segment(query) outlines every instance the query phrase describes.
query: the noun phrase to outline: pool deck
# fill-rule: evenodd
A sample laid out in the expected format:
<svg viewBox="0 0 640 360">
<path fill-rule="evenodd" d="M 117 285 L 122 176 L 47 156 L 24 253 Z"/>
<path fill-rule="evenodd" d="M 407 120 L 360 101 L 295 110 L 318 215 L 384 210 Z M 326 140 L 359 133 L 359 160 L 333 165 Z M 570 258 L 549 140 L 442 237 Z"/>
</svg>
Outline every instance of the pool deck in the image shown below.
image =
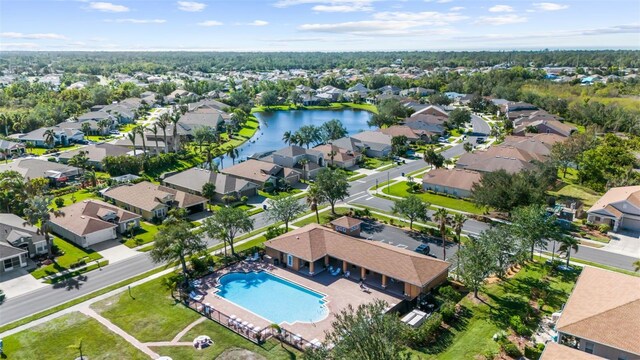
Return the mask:
<svg viewBox="0 0 640 360">
<path fill-rule="evenodd" d="M 339 276 L 333 276 L 325 271 L 312 277 L 308 277 L 296 272 L 281 268 L 262 262 L 250 262 L 244 261 L 203 278 L 203 285 L 199 292 L 206 294 L 201 303 L 207 303 L 216 310 L 230 316 L 233 315 L 256 326 L 267 329 L 271 322 L 215 294 L 215 287 L 216 279 L 229 272 L 247 272 L 264 270 L 283 278 L 315 291 L 325 294 L 329 311 L 329 315 L 324 319 L 314 323 L 297 322 L 292 324 L 286 323 L 277 324 L 283 328 L 309 341 L 316 339 L 323 341 L 325 337 L 325 332 L 331 329 L 331 325 L 337 313 L 351 305 L 355 308 L 360 305 L 379 299 L 391 304 L 398 304 L 402 301 L 402 297 L 370 288 L 368 292 L 361 291 L 357 281 Z"/>
</svg>

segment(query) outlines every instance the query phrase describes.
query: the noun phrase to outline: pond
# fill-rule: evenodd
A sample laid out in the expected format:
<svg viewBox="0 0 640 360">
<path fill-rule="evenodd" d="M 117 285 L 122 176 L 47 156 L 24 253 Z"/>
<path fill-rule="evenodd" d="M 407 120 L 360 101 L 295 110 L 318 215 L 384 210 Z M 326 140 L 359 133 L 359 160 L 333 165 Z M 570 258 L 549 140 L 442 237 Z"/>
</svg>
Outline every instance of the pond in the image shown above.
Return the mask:
<svg viewBox="0 0 640 360">
<path fill-rule="evenodd" d="M 319 126 L 328 121 L 335 119 L 340 120 L 347 130 L 350 135 L 369 129 L 367 123 L 373 114 L 365 110 L 347 109 L 341 110 L 294 110 L 254 113 L 260 124 L 260 128 L 256 133 L 253 138 L 242 145 L 238 148 L 240 155 L 239 160 L 246 160 L 248 156 L 259 153 L 267 152 L 280 149 L 286 146 L 282 139 L 283 134 L 287 131 L 294 132 L 302 126 L 307 125 L 314 125 Z M 232 165 L 231 159 L 225 156 L 223 163 L 223 167 L 227 167 Z"/>
</svg>

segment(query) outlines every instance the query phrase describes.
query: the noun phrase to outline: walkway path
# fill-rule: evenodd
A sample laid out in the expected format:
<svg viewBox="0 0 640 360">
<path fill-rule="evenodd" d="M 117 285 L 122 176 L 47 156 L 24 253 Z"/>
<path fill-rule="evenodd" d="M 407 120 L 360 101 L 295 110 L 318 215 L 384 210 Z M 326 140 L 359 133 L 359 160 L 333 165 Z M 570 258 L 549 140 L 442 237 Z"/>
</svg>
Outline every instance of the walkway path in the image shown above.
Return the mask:
<svg viewBox="0 0 640 360">
<path fill-rule="evenodd" d="M 157 342 L 148 342 L 143 344 L 149 347 L 166 346 L 193 346 L 193 342 L 180 342 L 180 338 L 181 339 L 193 328 L 204 321 L 209 320 L 205 317 L 201 317 L 187 326 L 174 337 L 171 341 Z"/>
<path fill-rule="evenodd" d="M 88 307 L 81 309 L 82 313 L 95 319 L 110 330 L 120 336 L 136 348 L 150 356 L 153 360 L 159 357 L 159 355 L 151 350 L 147 345 L 140 342 L 135 338 L 111 322 L 107 319 L 103 317 L 92 309 Z"/>
</svg>

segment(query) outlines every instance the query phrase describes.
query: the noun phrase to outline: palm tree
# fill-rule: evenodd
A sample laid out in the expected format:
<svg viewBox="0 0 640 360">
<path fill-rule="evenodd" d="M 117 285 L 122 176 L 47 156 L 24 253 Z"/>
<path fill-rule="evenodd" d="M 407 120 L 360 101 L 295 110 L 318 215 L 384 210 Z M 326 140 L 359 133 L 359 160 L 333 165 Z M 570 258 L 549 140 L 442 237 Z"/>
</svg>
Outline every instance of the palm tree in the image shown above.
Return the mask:
<svg viewBox="0 0 640 360">
<path fill-rule="evenodd" d="M 87 156 L 87 152 L 82 150 L 75 155 L 69 159 L 68 164 L 80 168 L 83 173 L 86 168 L 89 160 Z"/>
<path fill-rule="evenodd" d="M 232 159 L 233 165 L 235 165 L 235 160 L 239 155 L 239 151 L 234 147 L 230 147 L 227 152 L 226 154 Z"/>
<path fill-rule="evenodd" d="M 209 170 L 214 170 L 214 164 L 213 159 L 217 157 L 219 152 L 219 148 L 217 144 L 212 144 L 206 147 L 204 152 L 207 160 L 207 162 L 209 165 Z"/>
<path fill-rule="evenodd" d="M 560 243 L 559 251 L 566 254 L 566 265 L 569 266 L 571 251 L 572 250 L 576 252 L 579 250 L 579 240 L 572 236 L 564 236 L 558 239 Z"/>
<path fill-rule="evenodd" d="M 91 171 L 86 171 L 83 175 L 83 181 L 91 183 L 92 187 L 96 187 L 97 183 L 97 176 L 95 172 L 90 170 Z"/>
<path fill-rule="evenodd" d="M 333 146 L 331 150 L 328 154 L 330 158 L 331 162 L 331 166 L 334 166 L 334 158 L 336 154 L 337 156 L 337 153 L 334 149 L 333 151 Z"/>
<path fill-rule="evenodd" d="M 179 148 L 179 142 L 177 130 L 177 125 L 179 121 L 181 116 L 180 112 L 176 111 L 175 107 L 174 106 L 173 114 L 174 115 L 169 118 L 173 126 L 172 134 L 173 132 L 173 138 L 174 152 L 178 152 Z"/>
<path fill-rule="evenodd" d="M 139 134 L 142 140 L 143 152 L 143 158 L 147 156 L 147 151 L 145 137 L 144 131 L 146 127 L 139 125 L 135 127 L 134 128 L 132 132 Z"/>
<path fill-rule="evenodd" d="M 50 208 L 53 198 L 52 196 L 45 196 L 37 195 L 27 199 L 27 208 L 23 211 L 26 218 L 26 224 L 33 226 L 39 226 L 38 230 L 38 234 L 43 235 L 47 244 L 49 258 L 53 258 L 53 245 L 52 240 L 49 234 L 49 227 L 48 223 L 52 215 L 56 217 L 64 216 L 64 213 L 58 210 L 54 210 Z"/>
<path fill-rule="evenodd" d="M 299 160 L 298 163 L 302 168 L 303 172 L 303 179 L 306 180 L 307 180 L 307 166 L 309 162 L 310 161 L 306 158 L 303 158 Z"/>
<path fill-rule="evenodd" d="M 158 137 L 157 136 L 158 130 L 158 126 L 155 122 L 151 128 L 151 132 L 154 134 L 155 144 L 155 152 L 158 153 L 159 153 Z"/>
<path fill-rule="evenodd" d="M 10 117 L 8 114 L 0 114 L 0 121 L 3 123 L 4 127 L 5 136 L 8 136 L 8 125 Z"/>
<path fill-rule="evenodd" d="M 312 211 L 315 211 L 317 223 L 320 224 L 320 220 L 319 215 L 318 206 L 322 201 L 322 197 L 316 185 L 311 185 L 308 190 L 306 196 L 306 202 Z"/>
<path fill-rule="evenodd" d="M 10 149 L 0 149 L 0 153 L 2 154 L 5 161 L 5 164 L 9 163 L 8 162 L 9 157 L 11 153 Z"/>
<path fill-rule="evenodd" d="M 164 113 L 160 116 L 160 117 L 158 121 L 156 123 L 160 129 L 162 129 L 163 134 L 164 148 L 164 152 L 167 153 L 168 152 L 167 143 L 167 135 L 166 131 L 169 123 L 170 122 L 169 115 L 170 114 Z"/>
<path fill-rule="evenodd" d="M 51 148 L 52 147 L 55 145 L 56 137 L 55 131 L 52 129 L 47 129 L 43 134 L 44 141 L 47 146 Z"/>
<path fill-rule="evenodd" d="M 461 244 L 461 233 L 463 229 L 463 226 L 467 218 L 464 214 L 459 213 L 455 213 L 451 220 L 451 225 L 455 234 L 455 241 L 457 245 L 457 251 L 456 255 L 458 266 L 460 262 L 459 259 L 459 255 Z"/>
<path fill-rule="evenodd" d="M 83 122 L 81 125 L 81 131 L 82 131 L 84 135 L 90 135 L 91 131 L 91 124 L 90 126 L 89 122 Z"/>
<path fill-rule="evenodd" d="M 449 220 L 448 215 L 448 211 L 444 208 L 439 208 L 435 213 L 433 217 L 439 225 L 439 229 L 442 240 L 443 254 L 443 260 L 446 260 L 446 227 Z"/>
<path fill-rule="evenodd" d="M 290 145 L 293 143 L 294 138 L 294 134 L 290 131 L 285 131 L 287 132 L 284 132 L 282 139 L 285 144 Z"/>
<path fill-rule="evenodd" d="M 127 133 L 127 138 L 132 142 L 133 148 L 134 156 L 136 156 L 136 143 L 135 145 L 136 137 L 136 131 L 129 131 L 131 132 Z"/>
<path fill-rule="evenodd" d="M 102 119 L 97 122 L 97 125 L 99 129 L 100 135 L 103 135 L 104 133 L 104 129 L 108 128 L 111 126 L 111 122 L 107 119 Z"/>
</svg>

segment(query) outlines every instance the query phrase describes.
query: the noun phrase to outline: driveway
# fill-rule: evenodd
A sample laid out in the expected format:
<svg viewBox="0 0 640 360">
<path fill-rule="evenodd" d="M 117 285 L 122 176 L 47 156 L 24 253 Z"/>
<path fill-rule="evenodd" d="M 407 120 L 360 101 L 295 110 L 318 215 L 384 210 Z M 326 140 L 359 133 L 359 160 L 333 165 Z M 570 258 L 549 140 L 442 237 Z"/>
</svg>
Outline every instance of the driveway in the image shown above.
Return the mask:
<svg viewBox="0 0 640 360">
<path fill-rule="evenodd" d="M 424 243 L 429 245 L 431 251 L 438 259 L 442 259 L 443 255 L 443 250 L 441 244 L 441 240 L 425 236 L 417 232 L 413 232 L 395 227 L 382 224 L 371 221 L 367 221 L 362 224 L 362 229 L 361 236 L 374 241 L 379 241 L 408 250 L 413 251 L 420 245 Z M 454 244 L 447 243 L 447 259 L 451 259 L 455 255 L 457 248 Z"/>
<path fill-rule="evenodd" d="M 635 258 L 640 258 L 640 234 L 636 233 L 628 232 L 623 233 L 617 233 L 613 234 L 611 241 L 601 249 L 607 251 L 620 254 L 631 256 Z"/>
<path fill-rule="evenodd" d="M 51 286 L 38 280 L 29 274 L 27 270 L 21 268 L 5 273 L 0 274 L 0 287 L 4 292 L 7 299 L 13 298 L 42 288 Z"/>
<path fill-rule="evenodd" d="M 92 249 L 98 252 L 102 255 L 104 259 L 108 260 L 110 264 L 130 258 L 135 256 L 139 254 L 136 250 L 131 249 L 124 245 L 118 240 L 108 240 L 91 246 Z"/>
</svg>

